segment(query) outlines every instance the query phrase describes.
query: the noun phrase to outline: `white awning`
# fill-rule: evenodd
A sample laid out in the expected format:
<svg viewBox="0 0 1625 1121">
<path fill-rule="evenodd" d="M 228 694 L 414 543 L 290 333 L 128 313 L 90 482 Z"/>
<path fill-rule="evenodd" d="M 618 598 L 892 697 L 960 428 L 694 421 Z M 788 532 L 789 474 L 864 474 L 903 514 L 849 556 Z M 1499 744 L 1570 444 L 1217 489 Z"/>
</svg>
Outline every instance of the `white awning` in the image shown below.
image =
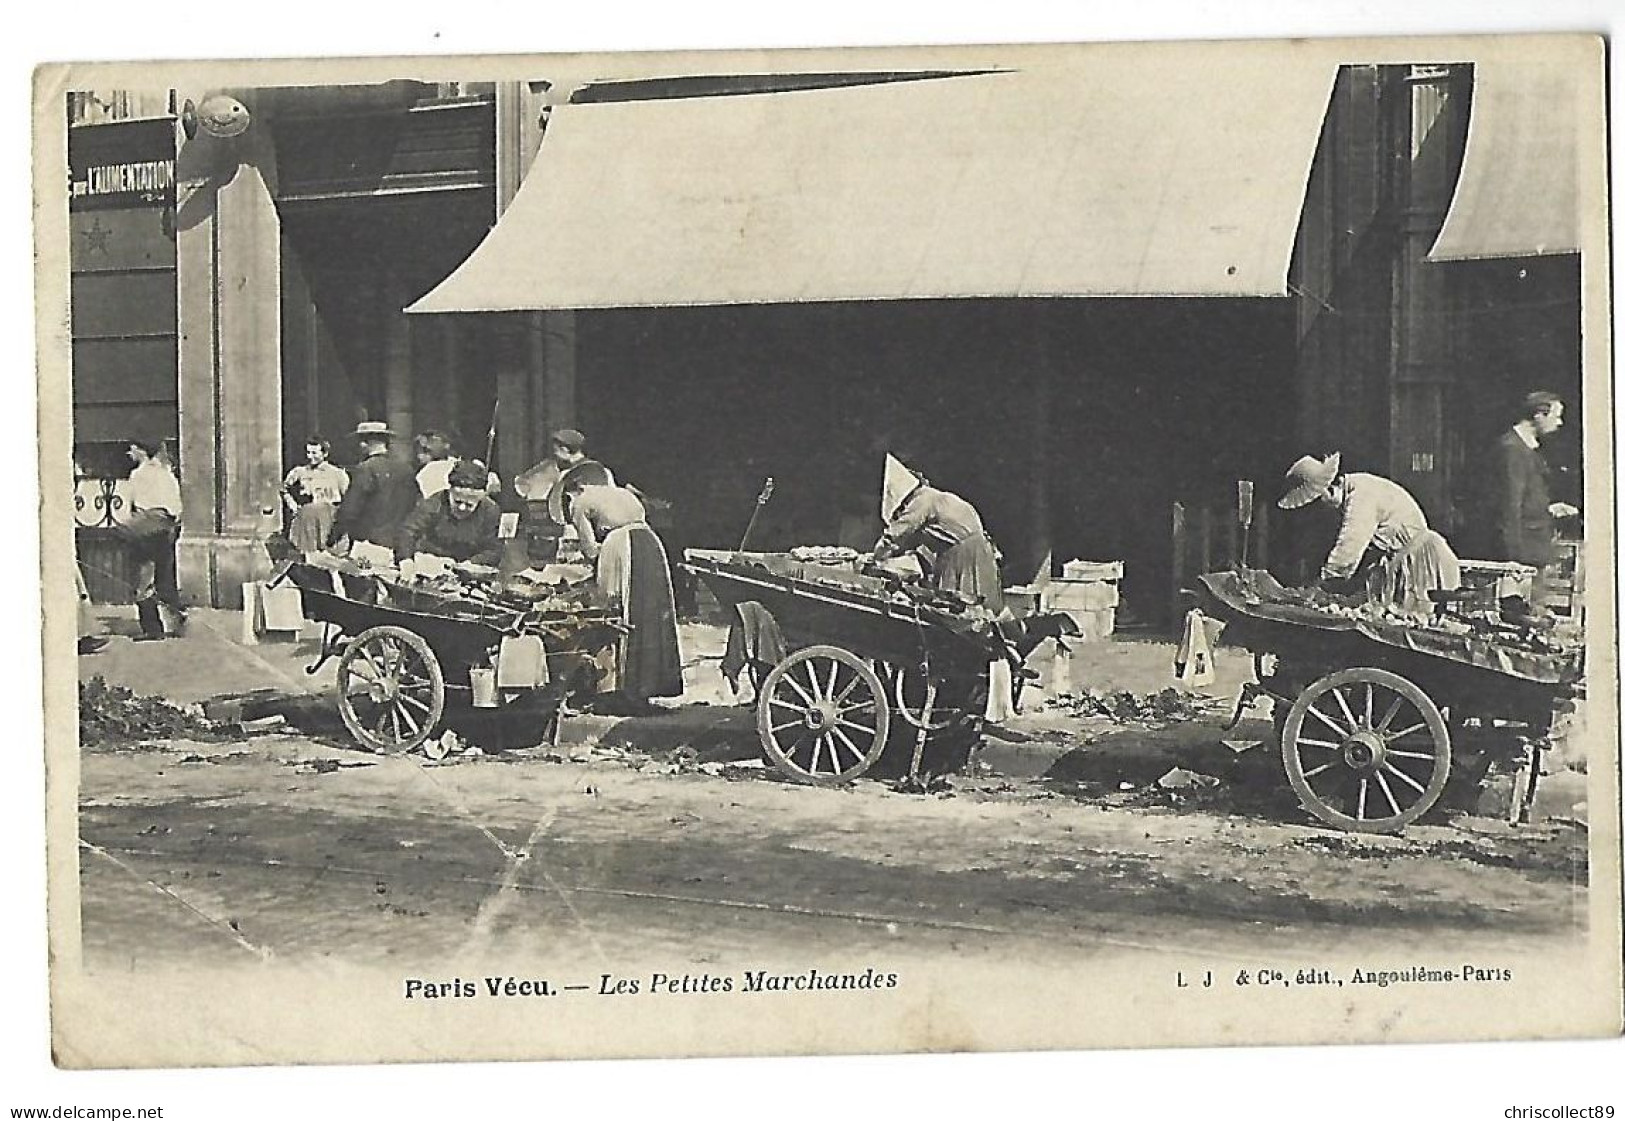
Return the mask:
<svg viewBox="0 0 1625 1121">
<path fill-rule="evenodd" d="M 1471 111 L 1462 169 L 1447 218 L 1427 259 L 1437 261 L 1573 253 L 1579 250 L 1578 123 L 1583 113 L 1580 99 L 1583 74 L 1571 58 L 1501 57 L 1475 64 Z"/>
<path fill-rule="evenodd" d="M 1173 67 L 1142 51 L 1093 51 L 1074 65 L 817 91 L 561 106 L 554 111 L 536 163 L 501 221 L 461 267 L 408 310 L 442 312 L 984 296 L 1283 295 L 1306 183 L 1337 66 L 1319 58 L 1268 66 L 1230 46 L 1181 56 Z"/>
</svg>

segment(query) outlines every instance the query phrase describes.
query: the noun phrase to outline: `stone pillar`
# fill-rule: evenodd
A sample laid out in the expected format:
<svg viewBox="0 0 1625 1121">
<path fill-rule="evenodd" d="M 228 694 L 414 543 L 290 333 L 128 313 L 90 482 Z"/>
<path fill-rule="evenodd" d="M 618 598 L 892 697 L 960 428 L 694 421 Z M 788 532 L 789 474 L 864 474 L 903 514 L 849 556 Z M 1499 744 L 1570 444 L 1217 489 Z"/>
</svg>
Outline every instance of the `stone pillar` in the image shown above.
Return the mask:
<svg viewBox="0 0 1625 1121">
<path fill-rule="evenodd" d="M 539 450 L 545 450 L 546 442 L 543 435 L 561 428 L 577 426 L 576 381 L 576 312 L 571 309 L 536 313 L 530 316 L 529 335 L 536 394 L 532 412 L 534 436 Z"/>
<path fill-rule="evenodd" d="M 182 147 L 177 170 L 183 199 L 177 215 L 180 459 L 184 515 L 179 549 L 180 577 L 184 593 L 195 602 L 240 607 L 240 585 L 269 571 L 263 539 L 277 527 L 282 443 L 280 225 L 273 201 L 274 167 L 270 137 L 261 120 L 242 136 L 225 142 L 201 133 Z"/>
<path fill-rule="evenodd" d="M 1054 367 L 1054 338 L 1062 302 L 1054 301 L 1037 305 L 1028 395 L 1022 406 L 1027 412 L 1027 433 L 1029 460 L 1029 483 L 1027 497 L 1029 534 L 1023 569 L 1011 572 L 1008 565 L 1004 575 L 1007 583 L 1045 581 L 1049 578 L 1054 544 L 1053 532 L 1052 479 L 1054 468 L 1051 458 Z"/>
<path fill-rule="evenodd" d="M 1392 275 L 1393 291 L 1389 381 L 1387 398 L 1388 475 L 1409 490 L 1426 512 L 1431 525 L 1447 533 L 1455 529 L 1455 499 L 1450 472 L 1449 421 L 1455 374 L 1449 294 L 1450 269 L 1427 263 L 1426 254 L 1438 236 L 1451 201 L 1465 146 L 1467 90 L 1459 73 L 1449 68 L 1414 66 L 1404 75 L 1406 98 L 1396 101 L 1397 133 L 1409 141 L 1409 159 L 1398 163 L 1402 205 Z"/>
<path fill-rule="evenodd" d="M 381 359 L 385 408 L 384 418 L 402 441 L 407 441 L 417 430 L 415 411 L 410 325 L 403 309 L 406 300 L 399 282 L 392 276 L 379 276 L 377 311 L 380 318 L 379 333 L 382 340 Z"/>
<path fill-rule="evenodd" d="M 503 474 L 528 468 L 547 452 L 546 432 L 576 425 L 576 313 L 571 310 L 525 313 L 522 318 L 523 341 L 516 356 L 524 371 L 515 371 L 513 380 L 500 380 Z M 499 220 L 526 176 L 542 157 L 544 131 L 542 120 L 550 94 L 546 82 L 498 82 L 496 95 L 497 163 L 497 208 Z"/>
<path fill-rule="evenodd" d="M 533 465 L 538 457 L 533 454 L 533 396 L 539 377 L 529 343 L 528 323 L 534 316 L 523 313 L 502 316 L 501 330 L 494 336 L 497 347 L 497 371 L 496 394 L 498 446 L 498 471 L 504 480 L 510 480 Z M 483 429 L 478 435 L 483 445 L 486 433 Z"/>
</svg>

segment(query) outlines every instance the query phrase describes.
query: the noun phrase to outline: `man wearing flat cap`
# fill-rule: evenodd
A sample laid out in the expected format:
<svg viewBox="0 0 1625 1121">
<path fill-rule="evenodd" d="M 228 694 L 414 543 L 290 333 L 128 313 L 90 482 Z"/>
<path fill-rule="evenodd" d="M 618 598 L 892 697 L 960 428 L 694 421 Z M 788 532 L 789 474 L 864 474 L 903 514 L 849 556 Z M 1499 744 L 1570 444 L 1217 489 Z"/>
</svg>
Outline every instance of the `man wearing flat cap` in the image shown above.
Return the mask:
<svg viewBox="0 0 1625 1121">
<path fill-rule="evenodd" d="M 1299 509 L 1319 500 L 1340 508 L 1342 515 L 1339 533 L 1316 582 L 1348 580 L 1361 568 L 1369 549 L 1377 554 L 1375 571 L 1382 600 L 1413 613 L 1431 614 L 1430 591 L 1460 588 L 1459 561 L 1442 535 L 1431 529 L 1419 504 L 1400 484 L 1368 473 L 1342 473 L 1339 452 L 1322 459 L 1304 455 L 1287 471 L 1288 491 L 1277 503 L 1283 510 Z"/>
<path fill-rule="evenodd" d="M 394 548 L 396 562 L 403 561 L 418 553 L 428 553 L 455 561 L 496 566 L 501 558 L 502 542 L 498 536 L 501 512 L 486 492 L 487 470 L 477 461 L 458 460 L 449 472 L 447 488 L 420 500 L 401 526 Z"/>
<path fill-rule="evenodd" d="M 613 475 L 586 455 L 587 440 L 584 434 L 572 428 L 562 428 L 550 435 L 550 456 L 514 478 L 514 490 L 525 503 L 519 535 L 531 564 L 546 564 L 556 557 L 561 536 L 569 519 L 562 514 L 564 495 L 561 483 L 567 472 L 589 463 L 597 470 L 588 470 L 596 484 L 614 485 Z"/>
<path fill-rule="evenodd" d="M 402 522 L 419 502 L 419 491 L 412 467 L 389 455 L 390 441 L 394 434 L 383 421 L 363 421 L 353 434 L 361 446 L 361 461 L 350 473 L 350 484 L 339 507 L 333 530 L 335 543 L 348 538 L 353 559 L 388 565 L 393 559 L 393 550 Z"/>
</svg>

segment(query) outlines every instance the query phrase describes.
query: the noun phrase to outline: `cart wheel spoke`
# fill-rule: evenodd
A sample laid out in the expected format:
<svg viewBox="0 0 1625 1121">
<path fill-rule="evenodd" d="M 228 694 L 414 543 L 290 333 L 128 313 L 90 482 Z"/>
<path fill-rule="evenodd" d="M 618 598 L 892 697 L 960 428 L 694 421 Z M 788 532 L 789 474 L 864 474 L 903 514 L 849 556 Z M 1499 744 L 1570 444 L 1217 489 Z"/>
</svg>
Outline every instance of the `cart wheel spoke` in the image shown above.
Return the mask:
<svg viewBox="0 0 1625 1121">
<path fill-rule="evenodd" d="M 869 769 L 884 750 L 889 712 L 881 684 L 873 669 L 848 651 L 832 646 L 815 646 L 796 651 L 773 668 L 762 683 L 757 710 L 758 731 L 766 755 L 782 772 L 801 781 L 826 784 L 848 781 Z"/>
<path fill-rule="evenodd" d="M 1392 810 L 1393 815 L 1397 817 L 1401 812 L 1400 807 L 1394 796 L 1392 789 L 1384 773 L 1380 770 L 1375 773 L 1375 778 Z"/>
<path fill-rule="evenodd" d="M 1308 707 L 1307 712 L 1315 717 L 1341 737 L 1345 737 L 1353 731 L 1353 727 L 1342 727 L 1312 704 Z"/>
<path fill-rule="evenodd" d="M 812 697 L 815 701 L 826 700 L 818 674 L 818 667 L 811 663 L 806 663 L 806 677 Z"/>
<path fill-rule="evenodd" d="M 423 638 L 403 628 L 387 625 L 365 631 L 347 644 L 338 667 L 338 708 L 348 730 L 365 748 L 391 754 L 409 750 L 426 740 L 444 714 L 445 690 L 438 660 Z"/>
<path fill-rule="evenodd" d="M 376 659 L 372 650 L 362 647 L 360 651 L 361 662 L 369 668 L 375 681 L 385 679 L 388 675 L 386 670 Z"/>
<path fill-rule="evenodd" d="M 785 683 L 789 685 L 808 707 L 814 706 L 817 702 L 815 698 L 807 693 L 800 683 L 796 681 L 793 677 L 786 675 L 782 679 Z"/>
<path fill-rule="evenodd" d="M 1348 722 L 1349 731 L 1357 731 L 1360 726 L 1359 722 L 1353 714 L 1341 688 L 1334 686 L 1331 693 L 1343 715 Z"/>
<path fill-rule="evenodd" d="M 862 678 L 855 674 L 842 690 L 840 694 L 832 698 L 836 707 L 845 711 L 843 707 L 847 699 L 862 683 Z"/>
<path fill-rule="evenodd" d="M 1420 794 L 1426 794 L 1426 788 L 1405 772 L 1390 762 L 1384 761 L 1383 766 L 1384 770 L 1398 777 Z"/>
<path fill-rule="evenodd" d="M 347 667 L 347 674 L 359 680 L 371 683 L 382 681 L 384 677 L 378 670 L 377 666 L 365 658 L 358 658 Z"/>
<path fill-rule="evenodd" d="M 850 737 L 838 727 L 832 730 L 833 740 L 844 744 L 851 752 L 855 760 L 862 761 L 864 753 Z"/>
<path fill-rule="evenodd" d="M 425 715 L 433 711 L 432 704 L 411 693 L 402 692 L 398 695 L 397 700 L 416 708 Z"/>
<path fill-rule="evenodd" d="M 1450 731 L 1441 710 L 1425 692 L 1403 676 L 1375 667 L 1355 667 L 1330 673 L 1306 686 L 1291 705 L 1280 728 L 1280 745 L 1287 775 L 1305 809 L 1319 819 L 1340 828 L 1370 832 L 1395 832 L 1435 806 L 1450 774 Z M 1419 720 L 1394 731 L 1388 731 L 1408 706 Z M 1335 741 L 1323 738 L 1322 725 L 1339 733 Z M 1412 746 L 1395 749 L 1396 740 Z M 1340 727 L 1339 719 L 1347 719 L 1349 727 Z"/>
</svg>

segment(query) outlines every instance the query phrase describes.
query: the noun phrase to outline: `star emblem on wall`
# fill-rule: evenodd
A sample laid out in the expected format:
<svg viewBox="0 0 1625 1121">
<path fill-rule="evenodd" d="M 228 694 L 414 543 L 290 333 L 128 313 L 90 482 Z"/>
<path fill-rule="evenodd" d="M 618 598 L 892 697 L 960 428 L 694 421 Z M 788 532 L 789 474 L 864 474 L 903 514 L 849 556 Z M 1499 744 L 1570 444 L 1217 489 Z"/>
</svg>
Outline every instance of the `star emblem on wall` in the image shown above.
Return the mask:
<svg viewBox="0 0 1625 1121">
<path fill-rule="evenodd" d="M 115 231 L 111 228 L 103 227 L 98 216 L 89 228 L 83 231 L 84 242 L 87 253 L 108 255 L 108 243 Z"/>
</svg>

